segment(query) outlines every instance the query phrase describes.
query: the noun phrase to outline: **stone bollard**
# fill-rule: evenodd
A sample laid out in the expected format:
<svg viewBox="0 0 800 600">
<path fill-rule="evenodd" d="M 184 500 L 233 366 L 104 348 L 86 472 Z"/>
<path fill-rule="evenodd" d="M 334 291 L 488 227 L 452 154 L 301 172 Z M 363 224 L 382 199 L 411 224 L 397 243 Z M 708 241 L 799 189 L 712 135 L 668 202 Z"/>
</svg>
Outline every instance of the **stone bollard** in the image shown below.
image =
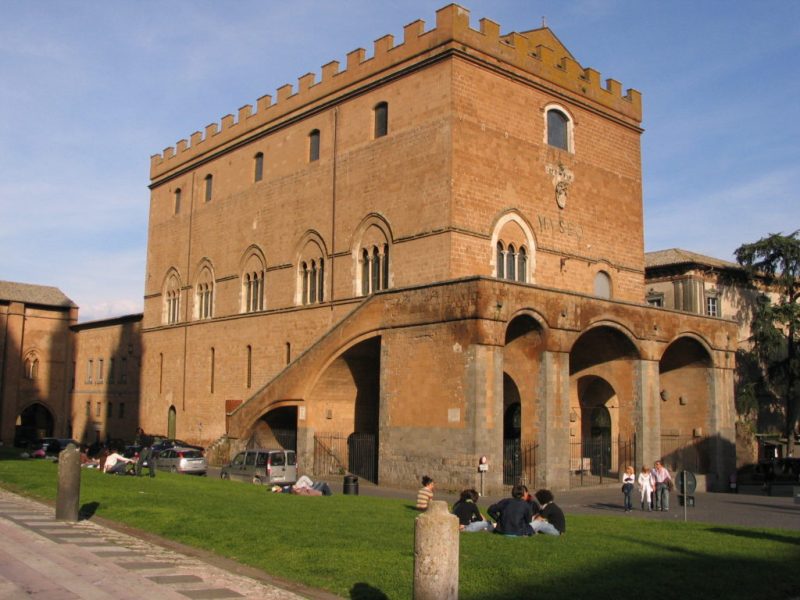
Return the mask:
<svg viewBox="0 0 800 600">
<path fill-rule="evenodd" d="M 58 468 L 58 484 L 56 504 L 56 519 L 66 521 L 78 521 L 79 515 L 80 491 L 80 450 L 71 442 L 59 455 Z"/>
<path fill-rule="evenodd" d="M 457 517 L 449 513 L 446 501 L 432 501 L 426 511 L 416 518 L 415 527 L 414 571 L 413 594 L 414 600 L 457 600 L 458 596 L 459 561 L 459 522 Z"/>
</svg>

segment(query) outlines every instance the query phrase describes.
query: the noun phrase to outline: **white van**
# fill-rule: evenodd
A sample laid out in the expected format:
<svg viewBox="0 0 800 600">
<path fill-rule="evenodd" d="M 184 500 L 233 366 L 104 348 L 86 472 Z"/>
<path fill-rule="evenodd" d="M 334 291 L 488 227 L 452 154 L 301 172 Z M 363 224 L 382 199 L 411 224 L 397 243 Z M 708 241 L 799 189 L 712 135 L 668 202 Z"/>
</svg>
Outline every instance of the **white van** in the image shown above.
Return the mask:
<svg viewBox="0 0 800 600">
<path fill-rule="evenodd" d="M 220 475 L 222 479 L 233 479 L 263 485 L 270 485 L 277 484 L 286 485 L 295 483 L 297 479 L 296 451 L 288 450 L 262 449 L 253 449 L 238 453 L 230 463 L 222 468 Z"/>
</svg>

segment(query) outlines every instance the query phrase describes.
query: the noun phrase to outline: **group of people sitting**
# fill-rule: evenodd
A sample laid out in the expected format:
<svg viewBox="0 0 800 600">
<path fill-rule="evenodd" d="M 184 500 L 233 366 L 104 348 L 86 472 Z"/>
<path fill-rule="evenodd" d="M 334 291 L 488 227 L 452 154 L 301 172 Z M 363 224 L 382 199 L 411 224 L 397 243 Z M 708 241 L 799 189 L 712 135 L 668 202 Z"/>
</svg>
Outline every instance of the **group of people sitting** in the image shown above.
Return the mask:
<svg viewBox="0 0 800 600">
<path fill-rule="evenodd" d="M 270 489 L 274 493 L 288 493 L 296 495 L 315 496 L 329 496 L 333 494 L 327 482 L 320 481 L 315 482 L 305 475 L 303 475 L 292 485 L 275 485 Z"/>
<path fill-rule="evenodd" d="M 566 532 L 566 523 L 563 511 L 554 501 L 554 496 L 550 490 L 541 489 L 531 496 L 526 486 L 519 484 L 512 487 L 511 496 L 491 505 L 487 511 L 489 516 L 494 522 L 484 518 L 477 504 L 479 493 L 474 489 L 467 489 L 461 492 L 459 500 L 452 506 L 452 512 L 459 520 L 459 529 L 463 532 L 472 532 L 487 531 L 510 536 L 528 536 L 536 534 L 542 534 L 558 536 Z M 432 499 L 435 483 L 432 478 L 425 476 L 422 480 L 422 488 L 418 491 L 416 509 L 426 511 Z"/>
</svg>

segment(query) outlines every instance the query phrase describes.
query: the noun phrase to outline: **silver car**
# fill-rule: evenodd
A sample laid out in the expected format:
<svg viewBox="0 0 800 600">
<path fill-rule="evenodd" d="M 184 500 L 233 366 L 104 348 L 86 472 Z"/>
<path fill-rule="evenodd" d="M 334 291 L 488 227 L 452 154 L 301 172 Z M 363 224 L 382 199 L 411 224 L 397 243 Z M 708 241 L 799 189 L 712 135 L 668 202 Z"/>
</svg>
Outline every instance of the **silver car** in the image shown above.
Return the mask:
<svg viewBox="0 0 800 600">
<path fill-rule="evenodd" d="M 160 452 L 155 459 L 155 465 L 156 469 L 179 473 L 205 475 L 207 470 L 207 460 L 201 451 L 193 448 L 175 447 Z"/>
<path fill-rule="evenodd" d="M 265 485 L 280 484 L 291 484 L 297 481 L 297 464 L 295 451 L 289 450 L 254 449 L 238 453 L 230 463 L 222 468 L 220 475 L 222 479 L 231 479 Z"/>
</svg>

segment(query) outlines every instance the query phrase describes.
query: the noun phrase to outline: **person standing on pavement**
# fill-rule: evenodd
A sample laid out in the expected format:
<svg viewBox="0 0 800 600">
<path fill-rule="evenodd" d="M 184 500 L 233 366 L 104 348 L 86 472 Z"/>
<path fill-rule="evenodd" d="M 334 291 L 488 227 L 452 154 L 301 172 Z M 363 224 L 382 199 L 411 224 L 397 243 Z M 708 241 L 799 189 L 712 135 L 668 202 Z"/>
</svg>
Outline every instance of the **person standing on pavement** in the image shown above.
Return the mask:
<svg viewBox="0 0 800 600">
<path fill-rule="evenodd" d="M 653 469 L 651 473 L 651 479 L 655 492 L 655 509 L 667 512 L 669 509 L 669 493 L 672 481 L 670 473 L 663 465 L 662 461 L 656 461 Z"/>
<path fill-rule="evenodd" d="M 624 474 L 623 475 L 623 480 L 622 491 L 624 495 L 624 508 L 625 512 L 631 512 L 632 508 L 632 494 L 636 477 L 633 466 L 627 466 Z"/>
<path fill-rule="evenodd" d="M 651 511 L 652 509 L 652 493 L 653 491 L 650 472 L 646 465 L 643 465 L 637 481 L 641 496 L 641 507 L 644 512 L 644 510 Z"/>
</svg>

